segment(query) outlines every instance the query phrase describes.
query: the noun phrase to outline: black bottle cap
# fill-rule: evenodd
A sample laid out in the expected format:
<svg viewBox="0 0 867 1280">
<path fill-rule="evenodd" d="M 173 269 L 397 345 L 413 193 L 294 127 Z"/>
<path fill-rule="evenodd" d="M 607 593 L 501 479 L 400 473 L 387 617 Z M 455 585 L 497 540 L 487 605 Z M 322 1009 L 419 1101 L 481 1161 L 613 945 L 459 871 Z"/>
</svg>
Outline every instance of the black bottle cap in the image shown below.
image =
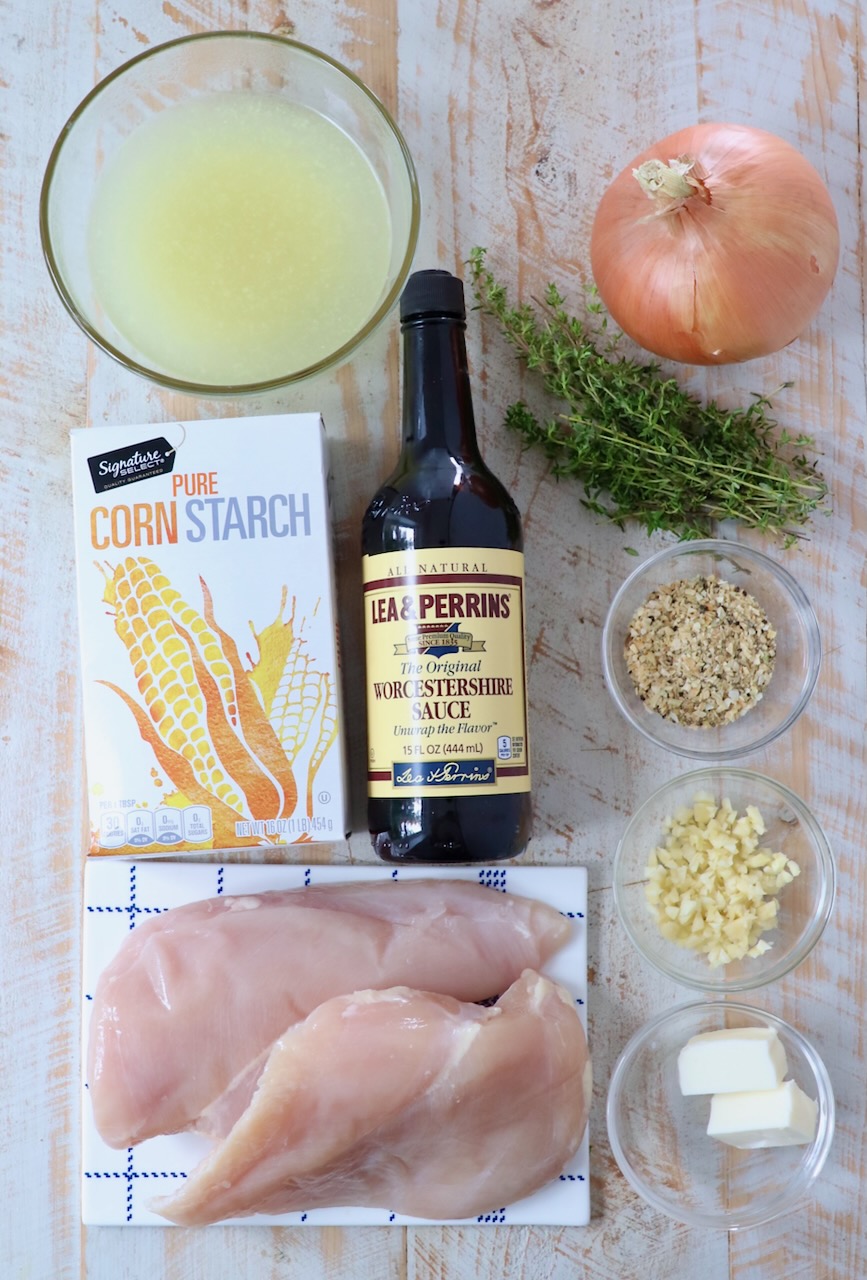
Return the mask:
<svg viewBox="0 0 867 1280">
<path fill-rule="evenodd" d="M 425 315 L 449 315 L 464 321 L 466 316 L 463 281 L 443 269 L 429 269 L 415 272 L 409 277 L 400 299 L 400 321 Z"/>
</svg>

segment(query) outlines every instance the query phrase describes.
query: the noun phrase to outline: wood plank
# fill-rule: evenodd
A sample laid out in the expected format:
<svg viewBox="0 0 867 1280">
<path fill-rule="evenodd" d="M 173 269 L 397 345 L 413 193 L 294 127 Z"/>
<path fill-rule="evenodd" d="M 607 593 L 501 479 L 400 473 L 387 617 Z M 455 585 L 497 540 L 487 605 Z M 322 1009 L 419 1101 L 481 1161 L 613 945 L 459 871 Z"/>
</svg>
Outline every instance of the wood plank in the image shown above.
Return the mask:
<svg viewBox="0 0 867 1280">
<path fill-rule="evenodd" d="M 853 1034 L 852 1010 L 863 1006 L 865 885 L 858 854 L 865 817 L 865 626 L 863 564 L 866 521 L 862 428 L 865 418 L 863 304 L 863 212 L 856 187 L 864 172 L 859 160 L 859 92 L 860 6 L 794 5 L 759 12 L 756 6 L 730 3 L 701 12 L 697 29 L 702 55 L 701 116 L 712 119 L 726 102 L 738 103 L 739 115 L 785 137 L 815 164 L 829 186 L 841 226 L 841 264 L 831 295 L 806 336 L 769 363 L 773 374 L 794 383 L 781 399 L 788 420 L 816 437 L 834 494 L 834 520 L 820 522 L 808 547 L 794 557 L 794 569 L 818 610 L 825 649 L 822 677 L 812 706 L 793 734 L 766 754 L 768 771 L 786 780 L 815 807 L 837 853 L 840 884 L 833 920 L 818 950 L 798 971 L 755 1000 L 790 1020 L 812 1038 L 829 1065 L 839 1110 L 835 1144 L 808 1213 L 792 1212 L 761 1230 L 732 1238 L 732 1273 L 753 1280 L 778 1274 L 829 1279 L 857 1274 L 865 1250 L 864 1191 L 858 1184 L 865 1167 L 862 1034 Z M 724 62 L 712 52 L 725 47 L 728 32 L 749 26 L 750 40 L 738 44 L 738 58 Z M 737 381 L 745 388 L 747 369 Z"/>
<path fill-rule="evenodd" d="M 0 1113 L 0 1182 L 4 1189 L 0 1223 L 0 1256 L 26 1263 L 32 1275 L 65 1277 L 76 1261 L 79 1228 L 76 1195 L 78 1156 L 77 1122 L 69 1105 L 71 1077 L 77 1070 L 79 1034 L 69 1008 L 77 986 L 79 942 L 74 893 L 70 893 L 83 827 L 76 646 L 68 508 L 68 431 L 85 396 L 84 343 L 57 302 L 42 263 L 36 214 L 43 169 L 51 143 L 66 116 L 66 99 L 76 100 L 90 84 L 90 30 L 65 8 L 44 15 L 23 7 L 4 15 L 0 54 L 0 85 L 4 106 L 0 137 L 2 254 L 0 258 L 0 521 L 0 805 L 5 826 L 4 856 L 5 914 L 0 936 L 0 1069 L 4 1083 Z M 21 127 L 26 119 L 41 118 L 42 128 Z"/>
<path fill-rule="evenodd" d="M 617 5 L 549 0 L 442 0 L 422 7 L 411 0 L 163 0 L 60 0 L 47 8 L 10 0 L 0 9 L 0 442 L 0 798 L 7 837 L 8 922 L 0 932 L 1 1002 L 0 1072 L 7 1085 L 0 1108 L 0 1255 L 10 1274 L 43 1278 L 235 1276 L 447 1280 L 473 1276 L 669 1280 L 766 1280 L 773 1275 L 841 1280 L 860 1274 L 865 1247 L 865 878 L 861 872 L 867 755 L 867 510 L 863 440 L 867 409 L 864 295 L 863 21 L 858 0 L 625 0 Z M 92 84 L 123 61 L 162 40 L 217 27 L 287 31 L 352 66 L 397 114 L 417 162 L 424 208 L 417 263 L 459 269 L 473 244 L 487 244 L 493 267 L 527 297 L 555 278 L 577 307 L 588 276 L 588 239 L 595 207 L 606 183 L 643 145 L 693 120 L 731 119 L 759 125 L 788 138 L 816 164 L 832 191 L 840 220 L 843 257 L 833 291 L 805 337 L 774 357 L 717 370 L 680 370 L 700 393 L 733 405 L 792 381 L 774 400 L 781 423 L 816 436 L 835 502 L 803 548 L 779 554 L 797 575 L 819 611 L 826 656 L 816 697 L 793 732 L 747 763 L 788 781 L 814 806 L 838 853 L 840 888 L 834 919 L 815 955 L 792 976 L 751 998 L 803 1028 L 825 1055 L 838 1097 L 838 1137 L 812 1203 L 772 1225 L 733 1237 L 692 1231 L 655 1214 L 632 1193 L 614 1165 L 604 1129 L 605 1090 L 614 1059 L 634 1028 L 685 994 L 641 965 L 614 917 L 610 886 L 611 854 L 628 815 L 655 786 L 690 764 L 656 751 L 617 719 L 601 680 L 598 639 L 609 599 L 634 560 L 664 541 L 601 525 L 580 506 L 580 486 L 550 481 L 543 461 L 502 430 L 502 410 L 516 396 L 538 397 L 486 320 L 471 315 L 468 332 L 482 450 L 525 511 L 536 833 L 527 861 L 584 863 L 590 871 L 591 1039 L 595 1062 L 593 1223 L 586 1229 L 487 1228 L 138 1230 L 78 1227 L 78 880 L 84 827 L 80 705 L 71 548 L 67 431 L 73 426 L 321 408 L 335 443 L 335 506 L 355 831 L 351 843 L 316 855 L 372 860 L 364 819 L 359 523 L 368 498 L 393 462 L 398 436 L 397 326 L 393 317 L 344 368 L 295 390 L 231 403 L 171 395 L 131 376 L 88 346 L 55 299 L 41 258 L 35 216 L 44 162 L 62 122 Z"/>
</svg>

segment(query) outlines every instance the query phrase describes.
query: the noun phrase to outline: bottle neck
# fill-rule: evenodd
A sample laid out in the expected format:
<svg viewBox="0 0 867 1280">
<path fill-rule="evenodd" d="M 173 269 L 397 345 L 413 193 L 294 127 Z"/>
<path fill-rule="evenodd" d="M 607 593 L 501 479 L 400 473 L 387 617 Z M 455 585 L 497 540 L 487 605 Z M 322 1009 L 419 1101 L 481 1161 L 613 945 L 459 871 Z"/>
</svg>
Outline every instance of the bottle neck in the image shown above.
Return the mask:
<svg viewBox="0 0 867 1280">
<path fill-rule="evenodd" d="M 479 460 L 471 394 L 463 322 L 453 317 L 429 317 L 405 323 L 403 330 L 403 406 L 402 419 L 404 451 L 441 450 L 465 460 Z"/>
</svg>

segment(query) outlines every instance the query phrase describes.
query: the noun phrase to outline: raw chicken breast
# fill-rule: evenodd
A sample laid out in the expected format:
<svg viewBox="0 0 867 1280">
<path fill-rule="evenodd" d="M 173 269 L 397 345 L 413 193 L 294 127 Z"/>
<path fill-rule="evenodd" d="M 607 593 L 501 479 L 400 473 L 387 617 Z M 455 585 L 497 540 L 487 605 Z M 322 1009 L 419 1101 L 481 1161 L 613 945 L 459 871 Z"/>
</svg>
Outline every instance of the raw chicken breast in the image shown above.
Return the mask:
<svg viewBox="0 0 867 1280">
<path fill-rule="evenodd" d="M 526 970 L 493 1008 L 463 1004 L 452 998 L 398 987 L 337 997 L 325 1003 L 276 1041 L 251 1103 L 227 1138 L 190 1174 L 179 1193 L 156 1201 L 155 1211 L 182 1225 L 199 1225 L 255 1213 L 274 1214 L 334 1205 L 378 1206 L 416 1217 L 444 1219 L 470 1217 L 521 1199 L 557 1176 L 581 1143 L 589 1104 L 589 1061 L 583 1028 L 569 994 L 541 975 Z"/>
<path fill-rule="evenodd" d="M 571 926 L 554 908 L 465 881 L 362 882 L 212 899 L 169 910 L 135 928 L 100 978 L 94 994 L 88 1058 L 88 1084 L 97 1128 L 108 1145 L 124 1148 L 152 1136 L 197 1127 L 224 1134 L 248 1103 L 271 1045 L 281 1033 L 325 1000 L 363 988 L 384 988 L 399 984 L 438 991 L 468 1002 L 502 993 L 525 967 L 538 967 L 566 940 Z"/>
</svg>

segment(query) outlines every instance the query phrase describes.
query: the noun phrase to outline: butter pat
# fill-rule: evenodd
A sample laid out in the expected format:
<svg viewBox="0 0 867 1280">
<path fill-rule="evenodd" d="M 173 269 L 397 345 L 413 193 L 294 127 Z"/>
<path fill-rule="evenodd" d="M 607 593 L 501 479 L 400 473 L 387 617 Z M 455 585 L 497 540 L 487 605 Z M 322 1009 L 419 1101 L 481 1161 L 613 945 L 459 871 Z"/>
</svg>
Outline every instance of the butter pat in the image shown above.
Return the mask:
<svg viewBox="0 0 867 1280">
<path fill-rule="evenodd" d="M 709 1123 L 707 1134 L 735 1148 L 753 1149 L 810 1143 L 815 1136 L 817 1121 L 817 1104 L 792 1081 L 787 1081 L 774 1089 L 748 1092 L 717 1094 L 712 1097 Z"/>
<path fill-rule="evenodd" d="M 688 1041 L 678 1056 L 678 1070 L 681 1093 L 685 1096 L 708 1094 L 723 1094 L 773 1090 L 782 1084 L 787 1068 L 786 1053 L 775 1029 L 762 1027 L 743 1027 L 699 1034 Z"/>
</svg>

